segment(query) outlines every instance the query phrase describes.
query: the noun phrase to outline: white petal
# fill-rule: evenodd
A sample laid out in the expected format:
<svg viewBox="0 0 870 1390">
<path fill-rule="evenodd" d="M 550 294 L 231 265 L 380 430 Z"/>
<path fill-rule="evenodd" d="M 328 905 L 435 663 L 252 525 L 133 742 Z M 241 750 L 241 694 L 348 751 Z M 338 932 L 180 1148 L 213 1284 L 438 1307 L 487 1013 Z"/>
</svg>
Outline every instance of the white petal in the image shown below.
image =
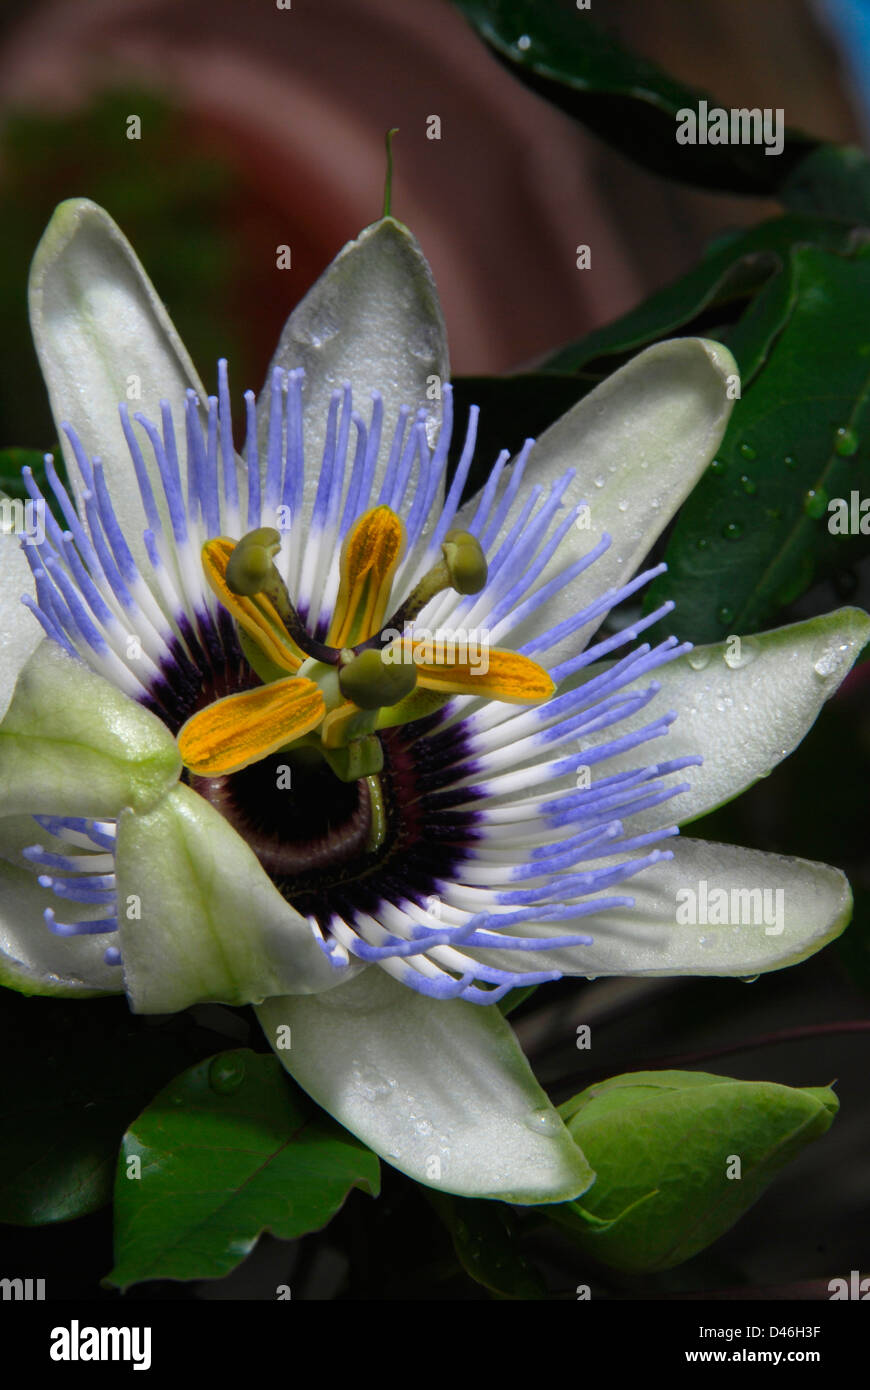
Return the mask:
<svg viewBox="0 0 870 1390">
<path fill-rule="evenodd" d="M 702 647 L 655 672 L 663 688 L 651 706 L 617 726 L 616 736 L 644 725 L 668 709 L 679 715 L 665 738 L 622 755 L 602 765 L 601 776 L 640 765 L 642 761 L 701 754 L 705 762 L 676 776 L 692 784 L 690 790 L 630 819 L 626 828 L 631 834 L 675 823 L 684 824 L 728 801 L 767 774 L 799 744 L 815 720 L 823 703 L 835 693 L 870 636 L 870 617 L 860 609 L 848 608 L 761 634 Z"/>
<path fill-rule="evenodd" d="M 381 453 L 375 479 L 375 496 L 382 476 L 400 405 L 428 410 L 427 435 L 434 444 L 441 418 L 441 399 L 431 399 L 434 377 L 438 388 L 450 378 L 444 322 L 433 277 L 417 241 L 406 227 L 388 216 L 366 228 L 358 238 L 348 243 L 292 312 L 284 328 L 259 399 L 261 445 L 266 442 L 271 375 L 275 367 L 306 369 L 304 389 L 306 470 L 305 505 L 309 516 L 318 482 L 328 408 L 332 392 L 348 380 L 353 388 L 354 406 L 368 423 L 373 389 L 381 393 L 384 403 Z"/>
<path fill-rule="evenodd" d="M 125 805 L 145 809 L 155 804 L 178 778 L 181 765 L 175 741 L 161 720 L 62 651 L 54 642 L 46 641 L 39 646 L 21 672 L 12 702 L 0 727 L 0 781 L 3 812 L 8 815 L 23 811 L 63 816 L 114 817 Z"/>
<path fill-rule="evenodd" d="M 736 364 L 726 348 L 707 340 L 687 338 L 662 342 L 643 351 L 592 391 L 540 437 L 531 453 L 526 474 L 527 482 L 548 485 L 573 467 L 578 474 L 565 497 L 572 504 L 585 500 L 591 510 L 591 525 L 583 530 L 572 527 L 538 582 L 538 587 L 593 548 L 605 531 L 613 541 L 606 553 L 511 632 L 507 645 L 514 647 L 574 614 L 609 588 L 627 583 L 710 462 L 725 431 L 732 404 L 727 394 L 729 377 L 739 381 Z M 549 666 L 581 650 L 597 626 L 599 618 L 558 643 L 544 656 Z M 477 507 L 474 498 L 462 511 L 456 526 L 467 525 Z M 500 542 L 515 519 L 516 503 L 500 532 Z"/>
<path fill-rule="evenodd" d="M 317 943 L 308 922 L 283 899 L 243 839 L 210 804 L 186 786 L 177 786 L 152 813 L 140 816 L 128 811 L 121 817 L 116 851 L 120 937 L 126 985 L 132 1008 L 138 1012 L 172 1012 L 208 1000 L 240 1005 L 291 991 L 302 993 L 333 989 L 361 967 L 333 967 Z"/>
<path fill-rule="evenodd" d="M 120 969 L 104 964 L 104 950 L 116 940 L 111 934 L 64 938 L 53 934 L 46 925 L 43 914 L 47 907 L 58 908 L 58 900 L 38 885 L 36 874 L 24 867 L 0 861 L 0 983 L 26 994 L 86 996 L 95 994 L 124 992 Z M 75 904 L 75 920 L 88 920 L 98 915 L 98 910 L 82 904 Z M 47 839 L 46 835 L 34 824 L 29 843 Z"/>
<path fill-rule="evenodd" d="M 0 531 L 0 720 L 4 716 L 11 700 L 19 673 L 44 636 L 39 623 L 21 601 L 21 596 L 27 594 L 34 597 L 35 589 L 31 572 L 19 540 L 16 536 Z"/>
<path fill-rule="evenodd" d="M 282 1065 L 317 1102 L 390 1163 L 421 1183 L 454 1193 L 530 1204 L 568 1200 L 588 1188 L 594 1176 L 536 1081 L 508 1023 L 495 1007 L 426 999 L 375 969 L 340 989 L 314 998 L 271 999 L 256 1011 Z M 290 1047 L 281 1046 L 279 1028 L 289 1026 Z"/>
<path fill-rule="evenodd" d="M 118 403 L 127 402 L 132 416 L 137 410 L 159 423 L 161 398 L 169 400 L 182 441 L 185 391 L 192 387 L 203 400 L 207 394 L 163 305 L 127 239 L 105 211 L 87 199 L 72 199 L 58 206 L 37 249 L 30 275 L 30 317 L 35 343 L 70 477 L 79 480 L 71 450 L 60 425 L 66 420 L 75 427 L 87 453 L 101 457 L 119 521 L 136 559 L 145 555 L 141 537 L 145 521 L 133 468 L 118 416 Z M 152 458 L 147 442 L 142 451 L 147 465 Z M 163 493 L 158 484 L 154 492 L 160 506 Z"/>
<path fill-rule="evenodd" d="M 749 977 L 803 961 L 839 935 L 851 917 L 852 897 L 848 882 L 839 870 L 819 863 L 682 837 L 669 843 L 675 855 L 625 881 L 608 895 L 634 897 L 635 907 L 610 910 L 578 920 L 523 927 L 524 933 L 546 937 L 581 931 L 595 937 L 593 945 L 541 952 L 467 951 L 497 968 L 527 971 L 552 968 L 570 975 L 601 976 L 713 975 Z M 721 904 L 727 921 L 709 921 L 720 909 L 711 903 Z M 693 903 L 696 920 L 677 920 L 691 917 Z"/>
</svg>

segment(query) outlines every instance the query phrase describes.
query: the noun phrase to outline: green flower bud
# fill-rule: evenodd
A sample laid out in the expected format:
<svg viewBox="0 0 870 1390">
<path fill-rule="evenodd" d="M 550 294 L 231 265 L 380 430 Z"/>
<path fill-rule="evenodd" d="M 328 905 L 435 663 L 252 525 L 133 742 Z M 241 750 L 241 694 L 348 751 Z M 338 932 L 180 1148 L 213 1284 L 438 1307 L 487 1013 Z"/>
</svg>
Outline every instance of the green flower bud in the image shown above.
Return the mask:
<svg viewBox="0 0 870 1390">
<path fill-rule="evenodd" d="M 657 1271 L 677 1266 L 720 1237 L 761 1194 L 774 1176 L 812 1140 L 827 1132 L 839 1105 L 830 1088 L 799 1089 L 768 1082 L 742 1081 L 703 1073 L 666 1071 L 626 1074 L 593 1085 L 560 1107 L 560 1115 L 598 1176 L 582 1200 L 550 1207 L 547 1214 L 571 1232 L 580 1246 L 603 1263 L 628 1271 Z"/>
</svg>

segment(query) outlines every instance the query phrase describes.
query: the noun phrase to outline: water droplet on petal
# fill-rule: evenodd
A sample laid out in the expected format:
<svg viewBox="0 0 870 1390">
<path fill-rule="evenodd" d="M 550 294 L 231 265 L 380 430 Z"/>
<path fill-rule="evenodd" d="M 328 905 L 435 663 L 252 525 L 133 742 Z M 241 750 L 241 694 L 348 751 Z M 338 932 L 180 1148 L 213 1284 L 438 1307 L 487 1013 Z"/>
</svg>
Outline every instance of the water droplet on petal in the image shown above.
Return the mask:
<svg viewBox="0 0 870 1390">
<path fill-rule="evenodd" d="M 246 1065 L 244 1059 L 232 1054 L 214 1057 L 208 1067 L 208 1083 L 211 1089 L 219 1094 L 230 1094 L 238 1089 L 244 1080 L 246 1073 Z"/>
<path fill-rule="evenodd" d="M 310 307 L 307 312 L 300 307 L 294 319 L 292 330 L 292 338 L 301 346 L 318 348 L 335 336 L 339 330 L 339 317 L 336 305 L 325 297 L 321 297 L 316 304 Z"/>
<path fill-rule="evenodd" d="M 710 662 L 712 653 L 709 648 L 694 648 L 688 655 L 687 659 L 688 663 L 693 670 L 703 670 Z"/>
<path fill-rule="evenodd" d="M 849 650 L 848 644 L 842 644 L 835 646 L 831 646 L 823 650 L 814 662 L 813 669 L 816 674 L 823 678 L 827 678 L 838 675 L 847 663 Z"/>
<path fill-rule="evenodd" d="M 741 637 L 739 643 L 733 642 L 726 643 L 726 648 L 723 654 L 723 660 L 730 669 L 739 669 L 747 665 L 756 658 L 761 649 L 759 641 L 752 637 Z"/>
<path fill-rule="evenodd" d="M 395 1089 L 397 1083 L 394 1078 L 390 1078 L 382 1074 L 375 1066 L 355 1059 L 352 1064 L 352 1076 L 354 1084 L 362 1096 L 368 1101 L 383 1100 Z M 409 1104 L 413 1103 L 414 1097 L 409 1095 L 405 1098 Z"/>
<path fill-rule="evenodd" d="M 437 339 L 437 330 L 431 325 L 418 324 L 413 334 L 405 340 L 405 346 L 410 354 L 420 360 L 433 363 L 433 369 L 438 350 Z"/>
<path fill-rule="evenodd" d="M 559 1117 L 554 1111 L 542 1109 L 531 1113 L 523 1118 L 523 1122 L 527 1128 L 539 1134 L 554 1135 L 559 1133 L 562 1127 Z"/>
<path fill-rule="evenodd" d="M 741 982 L 745 984 L 750 984 L 755 982 L 759 979 L 759 975 L 757 974 L 752 976 L 746 977 L 741 977 Z"/>
<path fill-rule="evenodd" d="M 598 488 L 602 488 L 605 484 L 605 480 L 603 476 L 598 476 L 593 479 L 594 486 Z"/>
<path fill-rule="evenodd" d="M 618 502 L 618 510 L 621 512 L 625 512 L 628 508 L 628 501 L 623 499 Z"/>
</svg>

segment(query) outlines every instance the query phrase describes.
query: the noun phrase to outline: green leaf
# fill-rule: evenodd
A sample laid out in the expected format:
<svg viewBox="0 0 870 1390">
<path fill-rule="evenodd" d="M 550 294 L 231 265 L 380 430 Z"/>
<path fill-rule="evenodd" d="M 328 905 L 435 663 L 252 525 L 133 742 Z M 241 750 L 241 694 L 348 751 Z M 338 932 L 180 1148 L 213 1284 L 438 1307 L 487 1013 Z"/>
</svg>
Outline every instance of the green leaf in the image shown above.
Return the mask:
<svg viewBox="0 0 870 1390">
<path fill-rule="evenodd" d="M 868 552 L 867 535 L 830 533 L 830 501 L 840 498 L 847 507 L 854 492 L 867 496 L 870 476 L 870 258 L 847 259 L 813 247 L 794 248 L 787 269 L 767 285 L 733 333 L 725 335 L 745 375 L 743 392 L 715 461 L 682 509 L 664 556 L 670 569 L 648 589 L 647 611 L 669 598 L 677 603 L 676 613 L 665 621 L 664 627 L 696 642 L 716 641 L 729 634 L 746 634 L 771 624 L 781 610 L 815 582 L 852 566 Z"/>
<path fill-rule="evenodd" d="M 870 161 L 861 149 L 822 144 L 799 162 L 779 188 L 779 197 L 786 206 L 800 212 L 806 211 L 852 223 L 870 224 Z"/>
<path fill-rule="evenodd" d="M 596 1182 L 580 1202 L 549 1207 L 547 1214 L 572 1233 L 579 1247 L 604 1263 L 630 1272 L 664 1270 L 683 1262 L 721 1236 L 763 1192 L 776 1173 L 829 1128 L 839 1106 L 830 1088 L 795 1089 L 770 1082 L 741 1081 L 703 1073 L 668 1071 L 627 1074 L 594 1084 L 559 1108 L 572 1136 L 583 1148 L 597 1172 Z"/>
<path fill-rule="evenodd" d="M 586 374 L 593 381 L 621 364 L 628 356 L 651 343 L 678 333 L 717 337 L 738 319 L 756 294 L 784 267 L 793 246 L 815 245 L 834 252 L 847 252 L 863 240 L 863 232 L 815 216 L 789 215 L 770 219 L 746 231 L 717 238 L 699 264 L 625 315 L 552 354 L 542 365 L 545 372 Z"/>
<path fill-rule="evenodd" d="M 677 144 L 677 113 L 707 98 L 712 108 L 717 104 L 702 91 L 684 86 L 650 62 L 630 52 L 571 0 L 454 0 L 460 10 L 499 59 L 528 87 L 578 120 L 629 157 L 659 174 L 702 187 L 749 193 L 773 193 L 783 177 L 816 143 L 797 133 L 788 132 L 783 151 L 776 157 L 767 156 L 764 144 Z"/>
<path fill-rule="evenodd" d="M 131 1018 L 125 1002 L 108 1000 L 89 1008 L 54 1000 L 30 1000 L 0 989 L 0 1035 L 5 1063 L 0 1125 L 0 1221 L 29 1226 L 69 1220 L 97 1210 L 110 1200 L 118 1150 L 124 1128 L 160 1086 L 191 1058 L 192 1048 L 184 1046 L 176 1028 L 148 1027 Z"/>
<path fill-rule="evenodd" d="M 546 1286 L 538 1272 L 528 1261 L 519 1248 L 519 1232 L 516 1218 L 507 1205 L 491 1201 L 461 1200 L 442 1193 L 428 1192 L 428 1196 L 450 1233 L 455 1252 L 466 1273 L 477 1283 L 503 1299 L 541 1299 L 547 1296 Z"/>
<path fill-rule="evenodd" d="M 351 1188 L 359 1186 L 375 1197 L 379 1190 L 379 1160 L 289 1084 L 277 1059 L 244 1049 L 223 1053 L 188 1070 L 171 1082 L 137 1118 L 124 1137 L 116 1178 L 115 1266 L 104 1282 L 123 1288 L 142 1280 L 220 1278 L 238 1265 L 265 1230 L 290 1240 L 323 1227 L 339 1209 Z"/>
</svg>

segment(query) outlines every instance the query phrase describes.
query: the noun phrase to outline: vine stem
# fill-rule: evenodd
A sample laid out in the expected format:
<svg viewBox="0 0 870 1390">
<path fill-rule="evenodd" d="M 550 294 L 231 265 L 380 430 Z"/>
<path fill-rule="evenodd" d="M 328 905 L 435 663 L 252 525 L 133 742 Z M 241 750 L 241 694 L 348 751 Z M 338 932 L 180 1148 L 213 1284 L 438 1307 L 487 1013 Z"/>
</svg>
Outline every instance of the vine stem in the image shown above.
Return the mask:
<svg viewBox="0 0 870 1390">
<path fill-rule="evenodd" d="M 669 1069 L 738 1053 L 789 1042 L 825 1036 L 855 1033 L 870 1032 L 870 1020 L 849 1020 L 847 1021 L 808 1025 L 774 1031 L 752 1039 L 710 1049 L 658 1058 L 644 1063 L 643 1070 Z M 617 1075 L 634 1065 L 630 1060 L 611 1064 L 604 1069 L 597 1067 L 573 1073 L 571 1081 L 603 1074 Z M 557 1085 L 567 1084 L 567 1079 Z"/>
</svg>

